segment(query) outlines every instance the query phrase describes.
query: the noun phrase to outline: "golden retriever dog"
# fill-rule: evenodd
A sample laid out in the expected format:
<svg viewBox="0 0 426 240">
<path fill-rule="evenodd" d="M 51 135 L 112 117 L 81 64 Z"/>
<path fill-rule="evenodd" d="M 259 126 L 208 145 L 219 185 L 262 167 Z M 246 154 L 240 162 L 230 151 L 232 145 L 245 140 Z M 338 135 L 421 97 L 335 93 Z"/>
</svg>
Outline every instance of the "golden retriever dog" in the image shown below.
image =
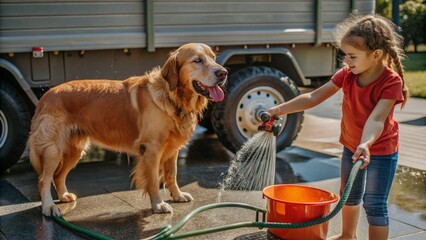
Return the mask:
<svg viewBox="0 0 426 240">
<path fill-rule="evenodd" d="M 38 187 L 42 203 L 42 213 L 47 216 L 61 216 L 60 210 L 54 203 L 51 193 L 51 184 L 53 183 L 60 201 L 65 202 L 77 201 L 75 194 L 69 192 L 66 186 L 66 178 L 71 169 L 75 167 L 90 143 L 109 149 L 127 153 L 137 158 L 132 173 L 132 184 L 149 196 L 154 213 L 172 213 L 172 207 L 161 199 L 159 192 L 161 182 L 165 183 L 174 202 L 186 202 L 194 200 L 191 195 L 180 190 L 176 180 L 178 151 L 189 141 L 195 129 L 198 119 L 207 105 L 209 99 L 217 102 L 223 100 L 224 94 L 221 88 L 227 79 L 227 70 L 215 62 L 215 55 L 209 46 L 201 43 L 188 43 L 172 52 L 162 68 L 158 67 L 141 76 L 129 78 L 123 81 L 105 80 L 85 80 L 71 81 L 57 86 L 46 92 L 40 100 L 32 120 L 31 132 L 28 142 L 31 163 L 39 174 Z"/>
</svg>

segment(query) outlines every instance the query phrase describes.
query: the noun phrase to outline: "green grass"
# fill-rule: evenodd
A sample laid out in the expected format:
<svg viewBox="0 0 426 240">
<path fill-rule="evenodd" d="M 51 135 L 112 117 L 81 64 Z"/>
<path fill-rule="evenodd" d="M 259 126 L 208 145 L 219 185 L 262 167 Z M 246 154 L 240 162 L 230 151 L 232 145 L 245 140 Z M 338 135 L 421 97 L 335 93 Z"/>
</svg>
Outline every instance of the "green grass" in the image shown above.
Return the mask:
<svg viewBox="0 0 426 240">
<path fill-rule="evenodd" d="M 426 100 L 426 70 L 422 71 L 420 71 L 406 72 L 405 75 L 406 83 L 408 87 L 410 95 L 410 97 L 414 97 L 425 98 Z"/>
<path fill-rule="evenodd" d="M 403 63 L 405 67 L 405 71 L 425 71 L 426 69 L 426 52 L 419 52 L 417 53 L 406 53 L 407 57 L 408 58 L 404 60 Z"/>
<path fill-rule="evenodd" d="M 407 85 L 409 89 L 410 95 L 412 97 L 426 98 L 426 52 L 420 52 L 416 53 L 410 52 L 412 53 L 406 53 L 407 57 L 403 62 L 405 69 L 405 80 Z"/>
</svg>

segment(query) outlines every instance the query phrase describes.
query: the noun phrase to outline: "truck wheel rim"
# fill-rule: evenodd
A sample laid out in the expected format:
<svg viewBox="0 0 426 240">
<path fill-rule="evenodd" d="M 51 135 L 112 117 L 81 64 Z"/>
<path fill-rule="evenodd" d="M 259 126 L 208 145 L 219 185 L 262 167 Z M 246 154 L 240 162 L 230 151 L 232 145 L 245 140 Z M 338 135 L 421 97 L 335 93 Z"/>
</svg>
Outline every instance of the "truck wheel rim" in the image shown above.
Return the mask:
<svg viewBox="0 0 426 240">
<path fill-rule="evenodd" d="M 5 116 L 3 112 L 4 111 L 0 111 L 0 149 L 5 143 L 7 138 L 8 132 L 8 124 Z"/>
<path fill-rule="evenodd" d="M 261 86 L 249 90 L 243 95 L 238 103 L 236 113 L 236 119 L 237 127 L 241 135 L 248 139 L 258 132 L 258 127 L 262 122 L 256 115 L 260 108 L 267 109 L 276 105 L 284 102 L 285 100 L 281 93 L 271 87 Z M 283 125 L 285 125 L 286 120 L 286 116 L 282 116 L 283 120 Z"/>
</svg>

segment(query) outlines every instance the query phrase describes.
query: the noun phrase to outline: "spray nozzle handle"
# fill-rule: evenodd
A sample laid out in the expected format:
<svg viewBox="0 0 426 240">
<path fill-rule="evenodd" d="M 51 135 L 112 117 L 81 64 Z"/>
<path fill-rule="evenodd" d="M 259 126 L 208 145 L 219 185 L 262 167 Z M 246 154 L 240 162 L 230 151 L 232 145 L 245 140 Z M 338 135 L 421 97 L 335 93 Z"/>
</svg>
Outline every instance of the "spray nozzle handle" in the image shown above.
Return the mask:
<svg viewBox="0 0 426 240">
<path fill-rule="evenodd" d="M 279 117 L 274 115 L 272 116 L 265 110 L 263 110 L 258 113 L 258 116 L 262 122 L 262 123 L 258 128 L 259 131 L 264 131 L 271 132 L 276 136 L 281 132 L 282 128 L 282 119 Z"/>
</svg>

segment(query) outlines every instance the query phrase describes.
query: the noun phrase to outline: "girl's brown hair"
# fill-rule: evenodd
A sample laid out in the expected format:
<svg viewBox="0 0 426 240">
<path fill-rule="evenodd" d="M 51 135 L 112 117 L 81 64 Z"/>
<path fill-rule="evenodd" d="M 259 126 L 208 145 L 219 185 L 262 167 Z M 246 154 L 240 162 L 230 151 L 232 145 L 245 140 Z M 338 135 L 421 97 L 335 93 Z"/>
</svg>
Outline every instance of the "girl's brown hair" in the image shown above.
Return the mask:
<svg viewBox="0 0 426 240">
<path fill-rule="evenodd" d="M 366 50 L 371 51 L 379 49 L 384 52 L 384 59 L 387 59 L 387 66 L 395 69 L 401 78 L 403 83 L 403 87 L 402 91 L 404 98 L 402 105 L 403 108 L 408 98 L 408 89 L 405 83 L 404 76 L 404 68 L 401 61 L 405 58 L 403 47 L 403 37 L 398 32 L 398 27 L 388 19 L 376 14 L 375 15 L 369 14 L 371 15 L 361 16 L 353 15 L 348 18 L 337 26 L 334 33 L 335 43 L 336 47 L 340 48 L 342 40 L 349 37 L 356 36 L 363 37 Z"/>
</svg>

